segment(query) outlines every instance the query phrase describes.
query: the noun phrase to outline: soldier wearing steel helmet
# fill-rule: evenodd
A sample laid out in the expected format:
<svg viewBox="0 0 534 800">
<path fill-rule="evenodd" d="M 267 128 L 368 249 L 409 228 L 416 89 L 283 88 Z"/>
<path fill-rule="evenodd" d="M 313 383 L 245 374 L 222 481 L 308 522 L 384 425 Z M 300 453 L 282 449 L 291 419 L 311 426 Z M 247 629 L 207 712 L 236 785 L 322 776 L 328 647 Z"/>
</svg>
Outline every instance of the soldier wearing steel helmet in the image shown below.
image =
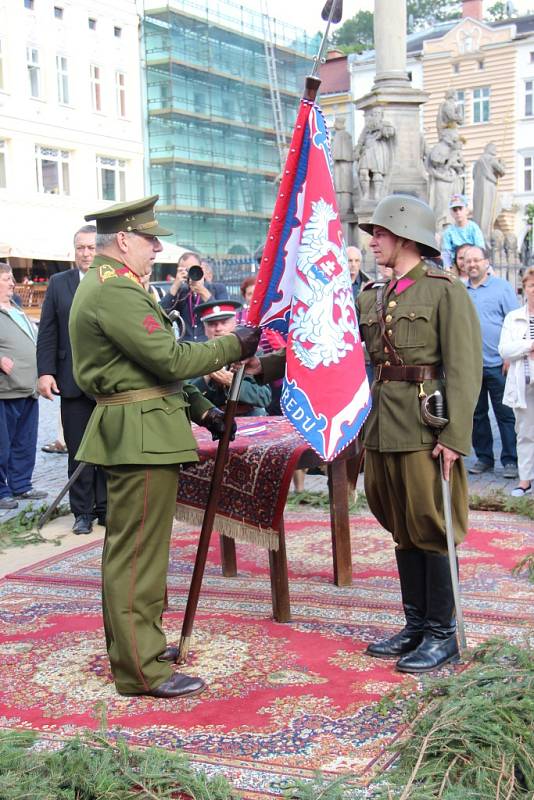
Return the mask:
<svg viewBox="0 0 534 800">
<path fill-rule="evenodd" d="M 378 204 L 369 224 L 359 226 L 372 236 L 370 246 L 379 266 L 393 268 L 393 277 L 385 284 L 370 283 L 359 295 L 360 330 L 373 366 L 372 409 L 364 427 L 365 461 L 365 489 L 371 511 L 394 538 L 406 626 L 388 639 L 368 645 L 367 652 L 371 656 L 398 658 L 397 670 L 416 673 L 430 671 L 458 657 L 453 595 L 448 557 L 438 458 L 441 452 L 446 476 L 450 478 L 456 545 L 464 539 L 467 531 L 467 483 L 462 457 L 470 453 L 472 418 L 479 391 L 482 366 L 480 325 L 463 283 L 423 261 L 425 257 L 440 256 L 435 237 L 435 218 L 430 206 L 412 195 L 389 195 Z M 421 418 L 420 399 L 438 389 L 446 396 L 448 423 L 437 437 Z"/>
</svg>

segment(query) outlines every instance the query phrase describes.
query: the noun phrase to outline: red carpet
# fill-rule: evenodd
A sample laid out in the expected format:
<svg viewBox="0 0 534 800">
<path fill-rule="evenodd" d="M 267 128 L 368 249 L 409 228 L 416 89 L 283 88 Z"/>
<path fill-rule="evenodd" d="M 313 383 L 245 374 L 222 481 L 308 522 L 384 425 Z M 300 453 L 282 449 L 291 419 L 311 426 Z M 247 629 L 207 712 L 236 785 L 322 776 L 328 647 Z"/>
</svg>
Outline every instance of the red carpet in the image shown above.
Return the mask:
<svg viewBox="0 0 534 800">
<path fill-rule="evenodd" d="M 222 579 L 218 564 L 218 541 L 214 537 L 187 670 L 206 679 L 209 691 L 185 701 L 118 697 L 110 680 L 100 615 L 99 563 L 101 547 L 95 543 L 60 555 L 10 576 L 0 584 L 0 728 L 37 729 L 50 738 L 69 736 L 81 728 L 98 728 L 98 705 L 105 702 L 110 735 L 124 737 L 132 744 L 183 748 L 199 766 L 211 773 L 221 772 L 248 798 L 279 795 L 291 776 L 311 777 L 317 768 L 333 775 L 348 771 L 356 773 L 362 787 L 389 762 L 387 747 L 401 731 L 399 704 L 383 715 L 377 701 L 400 685 L 415 686 L 414 678 L 396 673 L 391 662 L 370 659 L 362 653 L 367 641 L 392 631 L 400 624 L 398 587 L 392 545 L 371 517 L 353 517 L 354 586 L 340 589 L 331 584 L 331 548 L 327 514 L 311 511 L 286 515 L 293 622 L 286 625 L 272 623 L 267 551 L 248 545 L 238 545 L 239 578 Z M 529 520 L 498 513 L 473 513 L 471 530 L 460 556 L 465 618 L 470 645 L 497 634 L 520 643 L 534 621 L 531 588 L 525 579 L 511 576 L 510 568 L 534 546 L 534 533 Z M 180 640 L 181 614 L 190 578 L 198 533 L 177 525 L 169 579 L 170 608 L 164 621 L 170 642 Z"/>
</svg>

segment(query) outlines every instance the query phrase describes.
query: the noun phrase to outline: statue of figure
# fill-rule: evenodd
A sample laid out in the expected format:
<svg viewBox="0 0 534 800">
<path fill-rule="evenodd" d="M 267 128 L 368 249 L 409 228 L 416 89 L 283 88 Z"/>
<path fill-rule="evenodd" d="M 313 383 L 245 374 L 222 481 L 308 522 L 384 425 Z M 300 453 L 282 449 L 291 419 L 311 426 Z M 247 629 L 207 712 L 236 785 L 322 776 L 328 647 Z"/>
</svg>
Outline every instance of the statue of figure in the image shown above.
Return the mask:
<svg viewBox="0 0 534 800">
<path fill-rule="evenodd" d="M 494 143 L 487 143 L 483 153 L 475 163 L 473 169 L 474 184 L 473 189 L 473 218 L 479 225 L 486 241 L 490 241 L 494 223 L 501 210 L 498 201 L 497 180 L 505 174 L 504 166 L 498 159 L 496 153 L 496 147 Z"/>
<path fill-rule="evenodd" d="M 334 165 L 334 182 L 338 203 L 338 207 L 340 214 L 345 214 L 351 211 L 352 205 L 352 189 L 353 147 L 352 136 L 345 128 L 345 117 L 336 116 L 334 123 L 334 133 L 332 147 L 332 154 Z"/>
<path fill-rule="evenodd" d="M 380 199 L 383 193 L 385 177 L 389 170 L 390 158 L 389 140 L 395 135 L 395 129 L 392 124 L 384 120 L 382 110 L 375 108 L 368 112 L 365 123 L 354 152 L 354 160 L 357 164 L 357 170 L 361 191 L 361 199 L 367 199 L 372 198 L 376 200 Z"/>
<path fill-rule="evenodd" d="M 519 262 L 518 239 L 514 232 L 510 231 L 505 234 L 504 239 L 504 250 L 506 254 L 507 262 L 509 266 L 515 265 Z"/>
<path fill-rule="evenodd" d="M 455 183 L 458 179 L 458 174 L 455 167 L 458 163 L 458 154 L 459 138 L 457 133 L 452 129 L 444 129 L 441 139 L 431 148 L 426 161 L 426 166 L 429 177 L 429 204 L 432 208 L 436 216 L 436 228 L 439 233 L 449 222 L 449 205 Z"/>
<path fill-rule="evenodd" d="M 445 128 L 455 128 L 463 123 L 463 113 L 460 105 L 456 103 L 454 90 L 450 89 L 445 92 L 445 99 L 439 106 L 436 119 L 436 126 L 438 134 L 438 139 L 440 139 Z"/>
<path fill-rule="evenodd" d="M 505 250 L 505 238 L 503 232 L 497 228 L 493 228 L 490 241 L 492 252 L 492 257 L 491 262 L 494 267 L 501 267 L 505 262 L 505 258 L 504 254 Z"/>
</svg>

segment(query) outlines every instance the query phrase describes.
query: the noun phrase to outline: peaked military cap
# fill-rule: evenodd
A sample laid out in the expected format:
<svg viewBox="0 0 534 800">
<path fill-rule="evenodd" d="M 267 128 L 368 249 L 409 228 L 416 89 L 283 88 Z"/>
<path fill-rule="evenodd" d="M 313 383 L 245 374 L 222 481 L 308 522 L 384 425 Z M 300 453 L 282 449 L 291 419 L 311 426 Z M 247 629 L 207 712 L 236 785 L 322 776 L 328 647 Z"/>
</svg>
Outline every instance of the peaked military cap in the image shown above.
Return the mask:
<svg viewBox="0 0 534 800">
<path fill-rule="evenodd" d="M 230 318 L 235 317 L 237 310 L 243 306 L 239 301 L 228 299 L 222 300 L 211 300 L 200 304 L 195 308 L 195 312 L 198 318 L 201 322 Z"/>
<path fill-rule="evenodd" d="M 159 225 L 154 212 L 154 207 L 159 198 L 158 194 L 133 201 L 115 204 L 102 210 L 85 215 L 85 221 L 96 220 L 97 234 L 106 234 L 115 233 L 120 231 L 141 233 L 153 236 L 171 236 L 173 232 Z"/>
</svg>

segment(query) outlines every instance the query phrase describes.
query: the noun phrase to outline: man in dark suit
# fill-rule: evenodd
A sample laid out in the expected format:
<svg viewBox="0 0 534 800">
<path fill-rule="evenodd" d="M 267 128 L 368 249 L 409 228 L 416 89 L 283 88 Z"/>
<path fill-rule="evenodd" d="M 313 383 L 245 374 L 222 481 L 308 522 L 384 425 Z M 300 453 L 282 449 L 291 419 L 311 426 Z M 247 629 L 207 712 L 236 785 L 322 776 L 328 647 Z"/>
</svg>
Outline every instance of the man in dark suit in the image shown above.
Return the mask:
<svg viewBox="0 0 534 800">
<path fill-rule="evenodd" d="M 86 225 L 78 230 L 74 236 L 75 268 L 56 274 L 51 277 L 42 308 L 37 343 L 38 390 L 41 396 L 51 400 L 54 394 L 61 394 L 61 415 L 65 440 L 68 451 L 68 476 L 72 475 L 78 464 L 74 457 L 78 449 L 88 421 L 96 402 L 81 390 L 76 383 L 73 376 L 72 354 L 68 327 L 70 311 L 75 292 L 90 266 L 95 255 L 96 229 L 95 225 Z M 106 507 L 106 477 L 101 467 L 87 465 L 71 488 L 69 495 L 71 510 L 75 517 L 73 532 L 77 534 L 89 534 L 95 517 L 100 525 L 105 525 Z"/>
</svg>

